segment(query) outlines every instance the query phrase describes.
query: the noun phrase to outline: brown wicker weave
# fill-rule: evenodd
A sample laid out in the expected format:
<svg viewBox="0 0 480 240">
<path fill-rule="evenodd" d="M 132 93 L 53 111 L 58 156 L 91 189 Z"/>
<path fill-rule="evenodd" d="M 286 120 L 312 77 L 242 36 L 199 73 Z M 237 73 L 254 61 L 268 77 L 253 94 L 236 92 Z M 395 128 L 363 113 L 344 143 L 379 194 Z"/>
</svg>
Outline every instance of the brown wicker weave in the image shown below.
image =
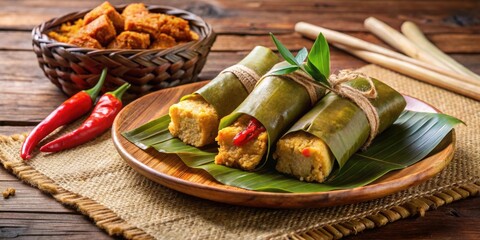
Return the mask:
<svg viewBox="0 0 480 240">
<path fill-rule="evenodd" d="M 104 91 L 109 91 L 127 82 L 133 84 L 123 98 L 130 100 L 155 90 L 196 81 L 198 75 L 205 63 L 208 54 L 216 36 L 209 24 L 199 17 L 189 12 L 171 7 L 163 6 L 148 6 L 149 12 L 170 14 L 188 20 L 192 30 L 199 34 L 199 40 L 186 43 L 164 50 L 159 49 L 143 50 L 109 50 L 81 48 L 77 46 L 59 42 L 49 38 L 46 33 L 66 22 L 82 18 L 89 10 L 72 13 L 46 21 L 32 30 L 33 49 L 36 54 L 40 66 L 47 77 L 67 95 L 72 95 L 81 90 L 89 88 L 95 84 L 103 67 L 109 67 Z M 126 5 L 116 7 L 117 11 L 122 12 Z"/>
</svg>

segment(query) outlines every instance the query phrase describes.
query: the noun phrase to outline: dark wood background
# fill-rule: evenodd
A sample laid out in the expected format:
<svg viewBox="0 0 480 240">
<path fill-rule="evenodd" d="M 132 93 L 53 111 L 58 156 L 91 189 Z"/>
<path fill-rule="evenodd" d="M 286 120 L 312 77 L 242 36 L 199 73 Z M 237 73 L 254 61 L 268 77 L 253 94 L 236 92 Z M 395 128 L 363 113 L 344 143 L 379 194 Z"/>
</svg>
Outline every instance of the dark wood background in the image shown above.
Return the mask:
<svg viewBox="0 0 480 240">
<path fill-rule="evenodd" d="M 299 50 L 302 46 L 310 47 L 312 42 L 293 32 L 293 25 L 300 20 L 347 33 L 383 46 L 383 43 L 367 32 L 363 25 L 363 20 L 371 15 L 398 29 L 403 21 L 409 20 L 416 22 L 432 41 L 441 49 L 474 71 L 480 74 L 480 1 L 333 1 L 314 1 L 310 0 L 294 1 L 207 1 L 181 0 L 177 1 L 142 1 L 148 4 L 169 5 L 191 11 L 203 17 L 211 24 L 218 35 L 200 79 L 205 80 L 210 79 L 223 69 L 235 63 L 256 45 L 273 46 L 267 34 L 273 31 L 291 50 Z M 89 0 L 61 1 L 48 0 L 0 0 L 0 134 L 7 135 L 29 131 L 67 97 L 43 76 L 31 47 L 31 29 L 42 22 L 64 14 L 94 7 L 103 1 Z M 0 190 L 10 187 L 17 188 L 17 195 L 9 200 L 0 199 L 0 239 L 8 238 L 83 239 L 110 239 L 86 217 L 58 203 L 47 195 L 21 182 L 0 167 Z M 434 211 L 428 211 L 425 217 L 402 220 L 377 229 L 366 231 L 350 238 L 355 239 L 480 239 L 480 197 L 475 197 L 441 207 Z M 361 67 L 366 63 L 336 49 L 332 49 L 332 70 Z M 128 1 L 112 0 L 113 5 Z"/>
</svg>

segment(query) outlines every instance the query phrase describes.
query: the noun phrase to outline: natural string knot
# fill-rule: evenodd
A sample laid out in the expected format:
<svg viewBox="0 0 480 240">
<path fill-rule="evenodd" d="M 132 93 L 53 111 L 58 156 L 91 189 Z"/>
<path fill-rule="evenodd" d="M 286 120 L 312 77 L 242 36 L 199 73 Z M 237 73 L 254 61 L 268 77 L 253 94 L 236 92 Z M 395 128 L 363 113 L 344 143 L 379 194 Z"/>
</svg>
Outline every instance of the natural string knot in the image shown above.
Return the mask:
<svg viewBox="0 0 480 240">
<path fill-rule="evenodd" d="M 302 71 L 298 71 L 298 70 L 294 72 L 282 75 L 272 74 L 277 70 L 279 69 L 275 67 L 276 66 L 282 66 L 283 64 L 284 63 L 280 63 L 276 65 L 275 65 L 271 70 L 261 78 L 258 83 L 267 77 L 273 76 L 274 77 L 278 77 L 282 78 L 283 77 L 290 79 L 303 86 L 307 92 L 309 96 L 311 103 L 312 106 L 322 97 L 324 96 L 325 89 L 317 84 L 315 82 L 313 78 L 308 74 Z"/>
<path fill-rule="evenodd" d="M 232 66 L 231 66 L 223 70 L 221 73 L 229 72 L 233 74 L 237 77 L 248 92 L 249 94 L 253 90 L 257 82 L 259 81 L 260 77 L 256 72 L 248 67 L 247 67 L 243 65 L 237 64 Z"/>
<path fill-rule="evenodd" d="M 363 147 L 364 150 L 370 145 L 372 141 L 378 133 L 379 126 L 380 122 L 378 112 L 369 99 L 375 99 L 378 94 L 372 79 L 364 74 L 360 73 L 353 72 L 349 70 L 342 70 L 336 75 L 332 74 L 328 79 L 330 83 L 333 92 L 341 96 L 350 100 L 356 104 L 366 115 L 368 121 L 370 125 L 370 133 L 369 137 Z M 351 87 L 350 85 L 345 84 L 346 82 L 359 78 L 359 77 L 364 78 L 367 82 L 369 84 L 369 88 L 367 90 L 363 90 Z"/>
</svg>

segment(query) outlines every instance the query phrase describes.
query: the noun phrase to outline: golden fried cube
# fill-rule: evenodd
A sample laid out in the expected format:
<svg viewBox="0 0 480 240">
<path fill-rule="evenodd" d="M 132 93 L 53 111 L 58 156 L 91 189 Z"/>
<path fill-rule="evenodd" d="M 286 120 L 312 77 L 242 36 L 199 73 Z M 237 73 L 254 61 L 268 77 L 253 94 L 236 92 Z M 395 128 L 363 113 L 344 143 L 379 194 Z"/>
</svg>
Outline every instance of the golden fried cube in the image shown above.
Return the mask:
<svg viewBox="0 0 480 240">
<path fill-rule="evenodd" d="M 110 43 L 107 48 L 112 49 L 147 49 L 150 44 L 150 38 L 149 34 L 130 31 L 125 31 L 120 34 L 111 42 Z"/>
<path fill-rule="evenodd" d="M 105 15 L 111 20 L 117 31 L 119 31 L 123 30 L 124 26 L 124 17 L 118 13 L 112 5 L 107 1 L 95 8 L 86 14 L 84 18 L 84 24 L 86 25 L 92 22 L 99 17 L 103 15 Z"/>
<path fill-rule="evenodd" d="M 103 46 L 107 45 L 110 41 L 114 39 L 116 35 L 116 32 L 114 26 L 112 22 L 106 15 L 102 15 L 82 28 L 79 33 L 88 35 L 91 37 L 96 39 Z"/>
<path fill-rule="evenodd" d="M 125 25 L 125 31 L 134 31 L 148 33 L 153 36 L 155 36 L 159 31 L 159 26 L 165 21 L 165 17 L 161 14 L 149 14 L 145 15 L 138 15 L 135 17 L 130 17 L 126 18 Z"/>
<path fill-rule="evenodd" d="M 177 40 L 175 41 L 188 41 L 192 40 L 192 37 L 188 21 L 178 17 L 167 15 L 165 15 L 163 23 L 159 26 L 159 30 L 160 32 L 171 36 Z"/>
<path fill-rule="evenodd" d="M 74 45 L 81 47 L 90 48 L 102 49 L 103 48 L 99 42 L 95 39 L 89 36 L 90 35 L 81 34 L 77 34 L 77 35 L 69 40 L 68 43 Z"/>
<path fill-rule="evenodd" d="M 158 38 L 159 34 L 163 33 L 174 38 L 176 42 L 185 42 L 198 39 L 198 34 L 190 32 L 190 27 L 188 21 L 181 18 L 169 15 L 163 14 L 154 14 L 150 13 L 145 15 L 137 15 L 134 17 L 127 17 L 125 23 L 125 30 L 130 31 L 135 31 L 148 33 L 155 38 Z"/>
<path fill-rule="evenodd" d="M 177 44 L 174 38 L 170 36 L 163 33 L 162 33 L 155 35 L 155 39 L 154 42 L 150 45 L 150 49 L 166 49 L 174 46 L 177 45 Z"/>
<path fill-rule="evenodd" d="M 131 4 L 130 4 L 123 10 L 122 15 L 125 18 L 134 17 L 138 15 L 146 15 L 150 13 L 143 3 L 133 3 Z"/>
</svg>

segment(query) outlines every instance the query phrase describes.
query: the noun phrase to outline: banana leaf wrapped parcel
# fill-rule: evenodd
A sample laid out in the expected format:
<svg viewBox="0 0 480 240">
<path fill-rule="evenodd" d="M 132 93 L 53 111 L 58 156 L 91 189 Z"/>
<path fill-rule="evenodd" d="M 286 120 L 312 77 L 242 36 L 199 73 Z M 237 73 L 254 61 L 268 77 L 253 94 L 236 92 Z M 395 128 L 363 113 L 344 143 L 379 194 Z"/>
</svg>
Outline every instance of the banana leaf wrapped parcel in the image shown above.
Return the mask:
<svg viewBox="0 0 480 240">
<path fill-rule="evenodd" d="M 276 160 L 276 167 L 277 171 L 294 176 L 302 180 L 310 182 L 324 182 L 331 172 L 335 164 L 335 158 L 340 167 L 369 140 L 371 129 L 370 124 L 364 111 L 356 104 L 349 99 L 340 96 L 331 91 L 322 99 L 306 114 L 293 125 L 281 138 L 277 143 L 276 150 L 273 156 Z M 377 94 L 375 98 L 369 99 L 377 114 L 379 122 L 377 132 L 381 132 L 391 125 L 400 115 L 407 104 L 402 95 L 387 85 L 375 79 L 371 79 Z M 359 75 L 355 78 L 343 84 L 362 91 L 370 87 L 365 76 Z"/>
<path fill-rule="evenodd" d="M 206 85 L 201 88 L 194 93 L 182 97 L 179 103 L 172 105 L 169 109 L 169 113 L 171 120 L 168 128 L 171 134 L 186 143 L 197 147 L 201 147 L 213 143 L 218 131 L 218 127 L 220 119 L 234 110 L 248 95 L 252 90 L 258 80 L 276 64 L 279 60 L 278 56 L 267 47 L 257 46 L 242 60 L 237 64 L 226 69 Z"/>
<path fill-rule="evenodd" d="M 269 50 L 258 46 L 237 67 L 233 66 L 223 71 L 211 82 L 196 92 L 182 98 L 180 102 L 170 108 L 170 113 L 122 134 L 128 140 L 143 150 L 151 147 L 160 152 L 168 154 L 176 154 L 188 167 L 205 170 L 219 182 L 231 186 L 257 191 L 302 193 L 327 191 L 339 189 L 350 189 L 371 183 L 390 171 L 402 169 L 420 161 L 437 147 L 460 120 L 447 115 L 405 111 L 406 102 L 402 95 L 380 81 L 358 73 L 344 71 L 330 76 L 329 46 L 324 36 L 320 33 L 310 51 L 303 47 L 295 56 L 272 35 L 273 40 L 285 62 L 275 64 L 279 59 Z M 210 145 L 200 148 L 194 147 L 208 144 L 215 135 L 219 146 Z M 240 79 L 259 79 L 252 75 L 264 75 L 255 85 L 252 80 L 245 83 Z M 367 151 L 358 151 L 361 147 Z M 293 175 L 300 181 L 287 175 Z"/>
<path fill-rule="evenodd" d="M 245 170 L 254 170 L 259 168 L 264 165 L 270 154 L 270 149 L 280 136 L 285 131 L 301 116 L 311 108 L 317 100 L 324 96 L 325 89 L 314 85 L 312 80 L 307 75 L 300 71 L 297 71 L 288 75 L 281 75 L 266 74 L 250 94 L 232 113 L 221 119 L 219 129 L 218 135 L 216 139 L 219 145 L 219 152 L 215 159 L 215 163 Z M 278 69 L 285 66 L 283 62 L 276 65 L 270 72 L 274 72 Z"/>
</svg>

